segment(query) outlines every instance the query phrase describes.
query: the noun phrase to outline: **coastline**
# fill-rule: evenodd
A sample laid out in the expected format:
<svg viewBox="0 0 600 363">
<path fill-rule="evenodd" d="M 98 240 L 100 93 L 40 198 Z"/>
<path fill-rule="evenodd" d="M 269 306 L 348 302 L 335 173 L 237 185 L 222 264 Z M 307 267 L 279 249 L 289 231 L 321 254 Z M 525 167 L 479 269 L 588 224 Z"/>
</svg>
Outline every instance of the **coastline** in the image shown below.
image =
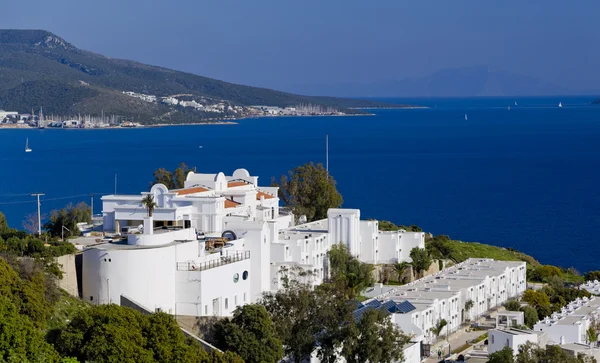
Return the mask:
<svg viewBox="0 0 600 363">
<path fill-rule="evenodd" d="M 214 121 L 173 124 L 163 123 L 142 125 L 131 127 L 116 126 L 80 128 L 76 127 L 47 127 L 43 129 L 58 130 L 85 130 L 130 129 L 152 128 L 184 126 L 197 126 L 220 125 L 236 125 L 240 123 L 238 121 L 250 119 L 273 118 L 311 117 L 338 117 L 361 116 L 377 116 L 373 113 L 366 113 L 362 114 L 346 114 L 324 115 L 267 115 L 243 117 L 230 121 Z M 40 129 L 36 127 L 22 124 L 0 124 L 0 130 L 5 129 L 24 129 L 22 130 Z M 381 109 L 379 108 L 364 108 L 367 109 Z M 398 109 L 393 107 L 389 109 Z"/>
</svg>

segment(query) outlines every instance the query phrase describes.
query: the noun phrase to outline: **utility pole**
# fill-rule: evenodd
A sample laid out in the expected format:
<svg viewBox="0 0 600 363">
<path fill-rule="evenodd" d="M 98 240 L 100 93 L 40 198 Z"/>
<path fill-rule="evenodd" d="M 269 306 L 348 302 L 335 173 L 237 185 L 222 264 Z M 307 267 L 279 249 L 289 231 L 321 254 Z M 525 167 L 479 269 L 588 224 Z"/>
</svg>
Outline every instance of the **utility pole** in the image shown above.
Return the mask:
<svg viewBox="0 0 600 363">
<path fill-rule="evenodd" d="M 31 193 L 31 196 L 36 196 L 37 198 L 38 219 L 38 236 L 41 236 L 41 209 L 40 196 L 44 196 L 46 194 L 42 193 Z"/>
<path fill-rule="evenodd" d="M 93 219 L 94 203 L 94 198 L 95 194 L 94 193 L 90 193 L 89 195 L 91 198 L 91 219 Z"/>
</svg>

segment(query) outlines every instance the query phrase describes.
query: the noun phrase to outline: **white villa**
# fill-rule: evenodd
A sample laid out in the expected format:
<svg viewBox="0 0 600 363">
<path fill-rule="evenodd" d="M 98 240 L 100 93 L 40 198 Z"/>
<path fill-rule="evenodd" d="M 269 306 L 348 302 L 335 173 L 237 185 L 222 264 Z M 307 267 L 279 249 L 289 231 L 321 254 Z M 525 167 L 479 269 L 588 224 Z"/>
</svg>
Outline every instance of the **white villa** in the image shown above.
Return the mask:
<svg viewBox="0 0 600 363">
<path fill-rule="evenodd" d="M 424 248 L 424 232 L 378 232 L 378 221 L 361 221 L 359 209 L 330 209 L 327 219 L 296 225 L 294 215 L 279 208 L 278 188 L 258 186 L 258 177 L 252 176 L 244 169 L 236 169 L 232 175 L 188 173 L 183 189 L 171 190 L 161 184 L 154 185 L 149 192 L 143 192 L 137 195 L 108 195 L 101 198 L 105 233 L 117 233 L 126 237 L 126 241 L 100 243 L 86 248 L 83 253 L 83 299 L 97 304 L 120 303 L 120 297 L 124 296 L 150 309 L 178 315 L 204 316 L 209 315 L 230 316 L 237 306 L 255 302 L 265 291 L 276 291 L 281 288 L 281 270 L 294 266 L 313 272 L 312 283 L 319 284 L 328 274 L 327 254 L 333 243 L 343 243 L 362 261 L 372 263 L 391 263 L 410 260 L 408 254 L 413 247 Z M 150 218 L 141 200 L 150 193 L 157 204 Z"/>
</svg>

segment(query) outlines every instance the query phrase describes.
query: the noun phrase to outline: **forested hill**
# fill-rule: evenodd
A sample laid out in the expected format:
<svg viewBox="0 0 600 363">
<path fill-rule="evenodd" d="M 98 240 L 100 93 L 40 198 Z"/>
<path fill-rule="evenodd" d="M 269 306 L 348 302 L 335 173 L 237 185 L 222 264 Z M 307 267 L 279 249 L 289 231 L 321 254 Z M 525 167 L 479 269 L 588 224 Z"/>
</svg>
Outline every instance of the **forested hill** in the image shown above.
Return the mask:
<svg viewBox="0 0 600 363">
<path fill-rule="evenodd" d="M 99 115 L 103 110 L 105 114 L 135 115 L 154 119 L 173 114 L 175 108 L 159 103 L 152 106 L 142 100 L 121 93 L 127 91 L 163 97 L 174 95 L 188 95 L 192 97 L 204 97 L 214 100 L 227 100 L 230 104 L 239 106 L 260 105 L 277 106 L 282 107 L 309 104 L 345 109 L 367 107 L 389 106 L 377 102 L 329 97 L 318 97 L 304 96 L 267 89 L 234 84 L 193 74 L 181 72 L 128 60 L 115 59 L 79 49 L 58 36 L 44 30 L 0 30 L 0 108 L 22 112 L 30 111 L 34 107 L 43 106 L 45 113 L 64 114 L 86 113 Z"/>
</svg>

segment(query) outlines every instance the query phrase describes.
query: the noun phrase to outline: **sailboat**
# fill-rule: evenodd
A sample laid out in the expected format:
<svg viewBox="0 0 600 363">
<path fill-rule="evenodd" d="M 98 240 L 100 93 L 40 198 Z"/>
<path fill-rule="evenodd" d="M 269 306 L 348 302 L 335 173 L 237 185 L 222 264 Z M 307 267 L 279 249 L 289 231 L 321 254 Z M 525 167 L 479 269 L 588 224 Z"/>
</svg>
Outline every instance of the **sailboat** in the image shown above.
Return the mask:
<svg viewBox="0 0 600 363">
<path fill-rule="evenodd" d="M 465 120 L 468 120 L 467 114 L 465 114 Z"/>
<path fill-rule="evenodd" d="M 28 137 L 26 140 L 25 152 L 30 152 L 33 150 L 29 148 L 28 143 Z"/>
<path fill-rule="evenodd" d="M 562 102 L 559 102 L 559 103 L 558 107 L 561 108 L 563 107 Z"/>
<path fill-rule="evenodd" d="M 518 105 L 517 101 L 515 101 L 514 104 L 516 107 Z"/>
</svg>

